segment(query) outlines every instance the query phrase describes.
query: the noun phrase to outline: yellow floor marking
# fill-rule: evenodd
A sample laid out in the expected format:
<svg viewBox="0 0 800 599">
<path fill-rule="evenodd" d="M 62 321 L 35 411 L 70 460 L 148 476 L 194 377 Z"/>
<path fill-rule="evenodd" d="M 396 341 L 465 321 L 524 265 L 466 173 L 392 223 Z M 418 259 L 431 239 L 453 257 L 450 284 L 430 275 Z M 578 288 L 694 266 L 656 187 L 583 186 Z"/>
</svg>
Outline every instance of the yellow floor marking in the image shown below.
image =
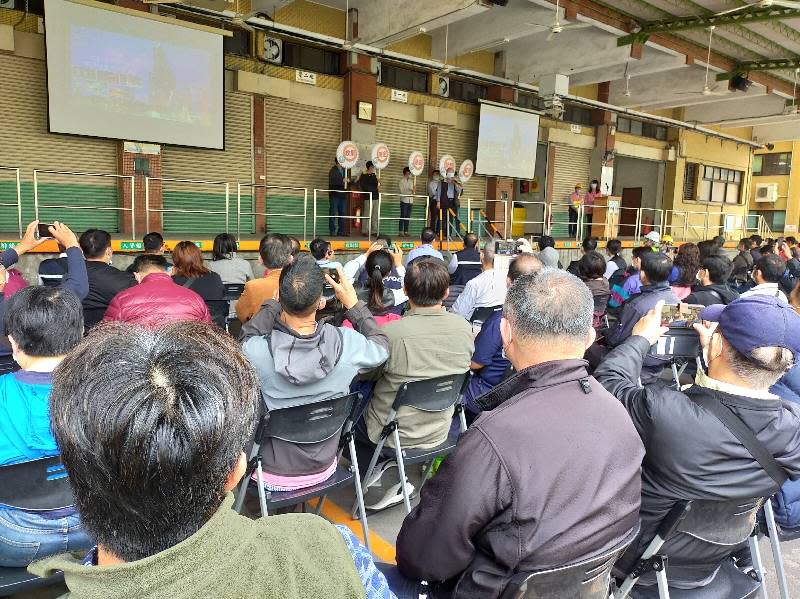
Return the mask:
<svg viewBox="0 0 800 599">
<path fill-rule="evenodd" d="M 329 499 L 326 499 L 321 514 L 323 516 L 334 523 L 346 526 L 364 543 L 363 533 L 360 521 L 352 519 L 350 513 L 341 508 Z M 395 559 L 396 551 L 395 546 L 384 539 L 370 529 L 369 533 L 372 552 L 375 558 L 379 561 L 392 564 L 396 563 Z M 312 511 L 316 506 L 316 500 L 309 502 L 309 507 Z"/>
</svg>

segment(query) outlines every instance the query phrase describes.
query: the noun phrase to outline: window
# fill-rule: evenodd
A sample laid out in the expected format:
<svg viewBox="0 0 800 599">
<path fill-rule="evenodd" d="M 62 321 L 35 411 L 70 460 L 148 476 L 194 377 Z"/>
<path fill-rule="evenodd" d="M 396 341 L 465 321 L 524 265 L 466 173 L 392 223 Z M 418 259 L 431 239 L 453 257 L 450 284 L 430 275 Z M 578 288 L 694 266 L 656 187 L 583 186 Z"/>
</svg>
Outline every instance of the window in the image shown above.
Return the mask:
<svg viewBox="0 0 800 599">
<path fill-rule="evenodd" d="M 592 110 L 590 109 L 568 104 L 565 109 L 563 121 L 578 124 L 584 126 L 592 126 Z"/>
<path fill-rule="evenodd" d="M 760 154 L 754 155 L 753 168 L 753 175 L 758 176 L 766 176 L 789 175 L 791 171 L 791 165 L 792 155 L 790 151 L 789 153 L 780 153 Z"/>
<path fill-rule="evenodd" d="M 741 196 L 741 186 L 743 179 L 743 172 L 734 170 L 709 166 L 703 166 L 699 192 L 697 201 L 708 203 L 712 203 L 739 204 Z"/>
<path fill-rule="evenodd" d="M 223 37 L 223 47 L 224 53 L 242 56 L 251 56 L 250 39 L 250 33 L 245 30 L 233 29 L 233 37 Z"/>
<path fill-rule="evenodd" d="M 428 75 L 426 72 L 418 71 L 385 63 L 381 63 L 380 80 L 381 85 L 398 89 L 424 93 L 428 93 Z"/>
<path fill-rule="evenodd" d="M 683 190 L 683 201 L 694 202 L 696 199 L 699 164 L 695 163 L 686 163 Z"/>
<path fill-rule="evenodd" d="M 663 126 L 652 123 L 634 120 L 624 117 L 618 117 L 617 122 L 617 131 L 623 133 L 655 139 L 662 141 L 667 141 L 667 128 Z"/>
<path fill-rule="evenodd" d="M 283 64 L 290 67 L 317 72 L 319 73 L 338 76 L 340 73 L 339 54 L 325 49 L 283 41 Z"/>
<path fill-rule="evenodd" d="M 480 99 L 485 99 L 488 94 L 488 90 L 487 86 L 450 78 L 450 93 L 449 97 L 452 99 L 470 102 L 476 102 Z"/>
<path fill-rule="evenodd" d="M 543 99 L 536 95 L 519 92 L 518 95 L 516 105 L 523 108 L 538 110 L 545 110 L 545 103 Z"/>
<path fill-rule="evenodd" d="M 777 231 L 781 232 L 785 230 L 786 215 L 786 211 L 759 211 L 755 212 L 750 212 L 750 222 L 755 222 L 757 227 L 757 216 L 763 216 L 766 224 L 773 232 Z"/>
</svg>

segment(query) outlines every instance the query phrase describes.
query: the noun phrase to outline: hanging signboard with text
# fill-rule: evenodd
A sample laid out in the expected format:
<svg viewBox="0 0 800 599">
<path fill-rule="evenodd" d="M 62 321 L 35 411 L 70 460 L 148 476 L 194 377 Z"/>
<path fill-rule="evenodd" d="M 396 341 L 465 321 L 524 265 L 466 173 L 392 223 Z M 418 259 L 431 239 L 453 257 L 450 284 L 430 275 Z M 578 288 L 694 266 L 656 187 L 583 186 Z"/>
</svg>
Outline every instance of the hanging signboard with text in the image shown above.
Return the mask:
<svg viewBox="0 0 800 599">
<path fill-rule="evenodd" d="M 410 171 L 413 176 L 420 176 L 424 172 L 425 164 L 425 158 L 422 152 L 417 151 L 413 151 L 409 156 L 408 163 L 408 167 Z"/>
<path fill-rule="evenodd" d="M 445 175 L 448 170 L 456 171 L 456 162 L 454 157 L 446 154 L 441 157 L 439 163 L 439 169 L 442 175 Z"/>
<path fill-rule="evenodd" d="M 379 142 L 372 146 L 371 153 L 371 159 L 376 169 L 382 170 L 388 166 L 390 158 L 390 152 L 388 147 L 385 143 Z"/>
<path fill-rule="evenodd" d="M 351 141 L 344 141 L 337 147 L 336 157 L 338 162 L 343 168 L 348 169 L 353 168 L 359 160 L 359 150 L 356 144 Z"/>
</svg>

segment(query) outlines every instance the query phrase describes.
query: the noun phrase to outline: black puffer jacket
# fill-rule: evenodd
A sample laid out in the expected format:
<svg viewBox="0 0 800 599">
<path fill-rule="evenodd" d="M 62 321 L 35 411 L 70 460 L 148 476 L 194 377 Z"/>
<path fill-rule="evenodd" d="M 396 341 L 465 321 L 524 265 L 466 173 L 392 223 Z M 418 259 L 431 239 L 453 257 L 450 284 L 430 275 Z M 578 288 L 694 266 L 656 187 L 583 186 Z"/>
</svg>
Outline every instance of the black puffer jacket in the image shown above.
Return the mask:
<svg viewBox="0 0 800 599">
<path fill-rule="evenodd" d="M 638 381 L 644 357 L 650 346 L 644 337 L 633 336 L 612 351 L 593 373 L 601 384 L 621 401 L 626 408 L 645 445 L 642 480 L 641 535 L 617 564 L 620 569 L 628 570 L 652 538 L 660 522 L 677 501 L 694 499 L 715 500 L 745 499 L 771 496 L 777 489 L 777 485 L 750 454 L 716 417 L 699 406 L 683 393 L 669 388 L 661 380 L 640 388 Z M 745 422 L 793 480 L 800 478 L 800 406 L 776 399 L 762 399 L 733 395 L 716 391 L 715 396 Z M 678 535 L 665 544 L 664 551 L 669 557 L 669 580 L 686 586 L 696 586 L 712 574 L 726 555 L 726 550 L 685 535 Z M 702 387 L 694 386 L 691 392 L 702 392 Z"/>
<path fill-rule="evenodd" d="M 718 304 L 724 304 L 726 305 L 739 298 L 739 293 L 724 284 L 714 284 L 710 285 L 698 285 L 693 288 L 692 293 L 683 300 L 687 304 L 700 304 L 706 306 Z"/>
</svg>

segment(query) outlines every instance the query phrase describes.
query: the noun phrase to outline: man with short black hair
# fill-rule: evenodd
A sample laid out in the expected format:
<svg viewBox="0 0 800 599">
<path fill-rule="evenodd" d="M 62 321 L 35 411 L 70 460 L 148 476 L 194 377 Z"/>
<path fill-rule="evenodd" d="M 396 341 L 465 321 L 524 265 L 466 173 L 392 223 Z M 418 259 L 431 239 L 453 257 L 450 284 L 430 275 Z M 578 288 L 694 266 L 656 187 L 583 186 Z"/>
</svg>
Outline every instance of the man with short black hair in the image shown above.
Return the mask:
<svg viewBox="0 0 800 599">
<path fill-rule="evenodd" d="M 142 246 L 144 254 L 163 256 L 165 253 L 164 237 L 159 232 L 149 232 L 143 238 Z M 135 272 L 133 262 L 125 271 L 133 275 Z M 167 272 L 170 272 L 173 266 L 168 260 L 167 263 Z"/>
<path fill-rule="evenodd" d="M 319 266 L 323 269 L 331 269 L 342 268 L 342 265 L 338 262 L 330 260 L 332 259 L 335 253 L 330 242 L 321 238 L 316 238 L 309 243 L 309 250 Z"/>
<path fill-rule="evenodd" d="M 328 174 L 329 204 L 329 233 L 332 238 L 336 235 L 341 237 L 345 236 L 345 232 L 344 217 L 346 213 L 347 195 L 346 191 L 349 181 L 345 170 L 335 157 L 334 162 Z"/>
<path fill-rule="evenodd" d="M 365 167 L 365 171 L 360 174 L 358 181 L 359 188 L 365 198 L 364 209 L 364 216 L 368 217 L 367 227 L 362 227 L 362 231 L 364 236 L 380 234 L 379 228 L 380 224 L 378 210 L 379 203 L 378 198 L 380 190 L 380 181 L 377 177 L 374 165 L 372 161 L 367 161 Z M 366 230 L 370 231 L 367 234 Z"/>
<path fill-rule="evenodd" d="M 468 372 L 474 347 L 474 340 L 470 324 L 463 317 L 444 311 L 442 303 L 449 293 L 449 275 L 443 261 L 428 257 L 424 257 L 411 262 L 407 267 L 404 282 L 404 290 L 409 299 L 409 309 L 401 319 L 385 325 L 383 329 L 389 340 L 389 358 L 377 374 L 378 379 L 364 418 L 370 443 L 377 443 L 398 389 L 406 382 Z M 453 415 L 453 409 L 429 413 L 402 406 L 398 412 L 400 437 L 404 448 L 432 448 L 442 443 L 447 438 Z M 399 484 L 386 492 L 392 496 L 385 506 L 403 501 Z M 386 444 L 394 446 L 391 437 Z"/>
<path fill-rule="evenodd" d="M 770 393 L 769 389 L 800 356 L 800 318 L 791 307 L 774 297 L 759 295 L 735 300 L 728 305 L 711 305 L 700 312 L 700 319 L 711 324 L 695 324 L 708 368 L 697 373 L 695 384 L 681 392 L 658 381 L 642 384 L 642 365 L 651 347 L 668 331 L 662 324 L 662 301 L 635 325 L 631 336 L 609 354 L 595 371 L 595 378 L 625 406 L 645 446 L 646 458 L 643 464 L 641 534 L 617 564 L 621 572 L 629 571 L 672 507 L 679 501 L 694 500 L 726 501 L 770 497 L 780 486 L 707 404 L 712 402 L 743 422 L 791 480 L 800 479 L 800 408 Z M 730 548 L 677 532 L 660 550 L 669 557 L 669 585 L 684 589 L 700 588 L 712 580 L 723 560 L 729 559 Z M 639 584 L 656 585 L 652 571 Z"/>
<path fill-rule="evenodd" d="M 582 254 L 584 255 L 596 251 L 598 243 L 597 239 L 592 237 L 585 237 L 582 242 Z M 580 259 L 571 261 L 568 266 L 567 271 L 575 276 L 580 276 L 579 267 Z"/>
<path fill-rule="evenodd" d="M 236 306 L 236 312 L 240 321 L 244 323 L 255 315 L 265 302 L 275 297 L 282 267 L 283 268 L 292 262 L 292 243 L 288 236 L 277 233 L 269 233 L 262 238 L 259 248 L 259 261 L 267 269 L 264 277 L 246 282 L 244 290 Z"/>
<path fill-rule="evenodd" d="M 406 264 L 410 265 L 412 261 L 424 256 L 428 256 L 436 258 L 444 262 L 444 259 L 440 251 L 436 250 L 433 246 L 433 244 L 436 239 L 436 235 L 432 228 L 424 228 L 421 233 L 421 245 L 412 250 L 408 254 Z"/>
<path fill-rule="evenodd" d="M 711 240 L 715 246 L 719 249 L 723 249 L 726 241 L 725 237 L 721 235 L 717 235 Z"/>
<path fill-rule="evenodd" d="M 211 322 L 211 317 L 204 299 L 194 291 L 176 283 L 167 272 L 167 262 L 164 256 L 153 254 L 143 254 L 136 257 L 133 264 L 134 276 L 139 284 L 117 294 L 112 300 L 105 314 L 104 321 L 119 321 L 154 328 L 158 328 L 175 321 L 188 321 Z"/>
<path fill-rule="evenodd" d="M 98 229 L 89 229 L 80 236 L 79 243 L 85 257 L 89 286 L 89 293 L 83 300 L 84 318 L 85 328 L 90 329 L 102 320 L 111 301 L 118 293 L 135 285 L 136 281 L 133 275 L 111 266 L 113 251 L 111 245 L 111 237 L 108 232 Z"/>
<path fill-rule="evenodd" d="M 728 286 L 728 281 L 734 265 L 729 258 L 721 254 L 707 257 L 702 263 L 697 275 L 700 284 L 694 286 L 690 295 L 682 301 L 689 304 L 700 304 L 706 306 L 717 304 L 728 304 L 738 298 L 739 294 Z"/>
<path fill-rule="evenodd" d="M 616 239 L 612 239 L 607 242 L 606 247 L 606 251 L 608 258 L 606 270 L 604 275 L 606 279 L 610 279 L 619 270 L 625 271 L 628 265 L 625 260 L 621 256 L 622 244 L 620 240 Z"/>
<path fill-rule="evenodd" d="M 755 295 L 766 295 L 775 297 L 787 302 L 787 298 L 784 292 L 780 289 L 779 284 L 786 271 L 786 266 L 783 260 L 778 256 L 774 254 L 765 253 L 756 263 L 754 267 L 752 277 L 756 284 L 756 286 L 741 294 L 741 297 L 749 297 Z"/>
<path fill-rule="evenodd" d="M 734 257 L 733 261 L 732 280 L 737 286 L 741 286 L 749 282 L 752 269 L 754 264 L 753 257 L 750 251 L 750 238 L 743 238 L 738 245 L 738 254 Z"/>
<path fill-rule="evenodd" d="M 358 300 L 355 289 L 338 267 L 339 283 L 325 274 L 310 256 L 302 255 L 281 271 L 279 286 L 279 300 L 268 300 L 257 314 L 242 327 L 243 349 L 259 375 L 263 400 L 267 411 L 313 403 L 348 393 L 352 379 L 381 365 L 388 356 L 388 341 L 364 302 Z M 298 444 L 274 439 L 262 450 L 264 478 L 269 490 L 289 490 L 315 485 L 329 478 L 334 471 L 339 438 L 334 436 L 320 443 Z M 328 323 L 318 323 L 315 316 L 327 304 L 322 292 L 327 280 L 345 311 L 345 317 L 354 328 L 338 328 Z"/>
<path fill-rule="evenodd" d="M 562 268 L 559 258 L 558 252 L 555 248 L 555 242 L 554 238 L 548 235 L 542 235 L 539 239 L 538 244 L 539 250 L 537 256 L 547 268 Z"/>
<path fill-rule="evenodd" d="M 464 235 L 464 248 L 452 255 L 448 268 L 451 278 L 451 285 L 465 285 L 471 280 L 480 274 L 482 265 L 481 261 L 478 234 L 471 232 Z"/>
<path fill-rule="evenodd" d="M 593 300 L 589 291 L 579 279 L 563 271 L 545 269 L 518 278 L 509 289 L 500 326 L 503 346 L 517 373 L 477 400 L 484 411 L 458 441 L 457 449 L 446 458 L 436 475 L 422 488 L 419 505 L 406 517 L 397 540 L 397 561 L 400 572 L 409 578 L 429 581 L 432 597 L 497 599 L 515 574 L 577 563 L 621 543 L 638 526 L 643 446 L 624 408 L 589 375 L 582 355 L 596 338 L 592 323 Z"/>
<path fill-rule="evenodd" d="M 750 253 L 754 263 L 758 261 L 761 257 L 761 253 L 760 249 L 763 242 L 763 238 L 759 235 L 755 234 L 750 237 Z"/>
<path fill-rule="evenodd" d="M 386 596 L 385 581 L 353 535 L 313 515 L 294 514 L 251 520 L 232 511 L 233 493 L 246 468 L 245 444 L 253 437 L 259 399 L 258 378 L 235 341 L 218 329 L 197 323 L 179 323 L 155 331 L 121 324 L 102 326 L 64 360 L 55 377 L 51 406 L 52 426 L 84 526 L 98 547 L 88 555 L 68 554 L 36 563 L 31 569 L 45 577 L 60 569 L 75 597 L 169 597 L 175 599 L 202 597 L 243 597 L 255 594 L 266 599 L 297 599 L 322 596 L 350 599 L 372 598 Z"/>
</svg>

